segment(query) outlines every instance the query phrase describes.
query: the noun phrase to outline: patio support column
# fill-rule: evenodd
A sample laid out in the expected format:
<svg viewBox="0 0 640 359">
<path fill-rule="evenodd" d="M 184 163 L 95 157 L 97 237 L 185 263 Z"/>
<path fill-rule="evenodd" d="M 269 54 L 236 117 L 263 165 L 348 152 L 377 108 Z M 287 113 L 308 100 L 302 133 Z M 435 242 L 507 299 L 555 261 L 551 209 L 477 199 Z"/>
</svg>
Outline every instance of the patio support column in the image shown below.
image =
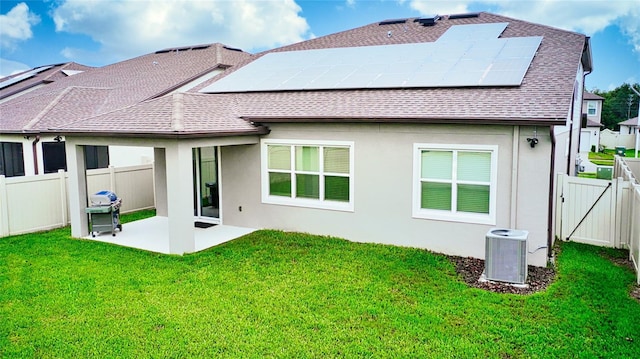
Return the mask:
<svg viewBox="0 0 640 359">
<path fill-rule="evenodd" d="M 169 240 L 169 253 L 176 254 L 190 253 L 195 251 L 194 231 L 193 184 L 193 174 L 192 149 L 188 144 L 177 142 L 175 144 L 166 148 L 166 166 L 167 204 Z"/>
<path fill-rule="evenodd" d="M 164 148 L 154 148 L 154 180 L 155 188 L 156 214 L 157 216 L 166 217 L 168 216 L 167 201 L 167 177 L 166 156 L 166 152 Z"/>
<path fill-rule="evenodd" d="M 65 142 L 65 147 L 67 162 L 69 181 L 69 189 L 68 193 L 71 228 L 71 233 L 72 237 L 80 238 L 88 236 L 89 232 L 88 227 L 88 217 L 85 210 L 87 206 L 87 197 L 88 199 L 87 187 L 85 157 L 85 146 L 77 145 L 68 137 Z"/>
</svg>

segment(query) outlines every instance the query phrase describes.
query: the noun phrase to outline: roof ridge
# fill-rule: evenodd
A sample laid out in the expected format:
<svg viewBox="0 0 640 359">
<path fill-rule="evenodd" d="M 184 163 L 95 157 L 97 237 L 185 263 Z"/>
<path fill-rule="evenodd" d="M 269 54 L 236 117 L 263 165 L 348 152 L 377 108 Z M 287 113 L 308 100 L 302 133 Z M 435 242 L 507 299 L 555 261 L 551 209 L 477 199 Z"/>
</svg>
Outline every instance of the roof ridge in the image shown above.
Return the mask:
<svg viewBox="0 0 640 359">
<path fill-rule="evenodd" d="M 183 93 L 175 93 L 172 97 L 172 106 L 171 123 L 171 127 L 172 131 L 180 131 L 184 130 L 184 126 L 183 122 L 184 116 L 184 108 Z"/>
<path fill-rule="evenodd" d="M 31 129 L 49 112 L 61 101 L 61 99 L 65 97 L 74 87 L 67 87 L 39 113 L 24 126 L 23 129 L 27 130 Z"/>
<path fill-rule="evenodd" d="M 57 105 L 61 102 L 61 100 L 74 90 L 80 89 L 105 90 L 111 90 L 112 88 L 89 87 L 83 86 L 68 86 L 58 95 L 40 112 L 23 127 L 24 130 L 28 130 L 33 128 L 39 121 Z M 24 100 L 29 100 L 28 98 Z"/>
</svg>

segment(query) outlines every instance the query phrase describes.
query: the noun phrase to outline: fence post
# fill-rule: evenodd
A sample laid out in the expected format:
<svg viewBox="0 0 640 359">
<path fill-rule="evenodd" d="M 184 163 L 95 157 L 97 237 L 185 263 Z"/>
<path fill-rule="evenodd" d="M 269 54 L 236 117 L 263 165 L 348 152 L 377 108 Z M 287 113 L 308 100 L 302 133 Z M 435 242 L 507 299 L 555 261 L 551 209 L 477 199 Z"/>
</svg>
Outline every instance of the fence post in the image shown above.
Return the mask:
<svg viewBox="0 0 640 359">
<path fill-rule="evenodd" d="M 6 179 L 4 175 L 0 175 L 0 237 L 8 236 L 10 232 L 9 227 L 8 197 L 7 192 L 6 183 Z"/>
<path fill-rule="evenodd" d="M 636 227 L 640 226 L 640 185 L 636 185 L 630 182 L 631 191 L 630 198 L 630 211 L 631 213 L 629 241 L 629 256 L 635 268 L 637 280 L 637 284 L 640 285 L 640 230 Z"/>
<path fill-rule="evenodd" d="M 110 165 L 109 168 L 109 173 L 110 191 L 117 193 L 116 183 L 115 168 L 113 165 Z"/>
<path fill-rule="evenodd" d="M 563 205 L 562 200 L 563 188 L 564 180 L 563 173 L 556 173 L 556 194 L 555 198 L 556 202 L 555 211 L 555 227 L 554 236 L 558 238 L 562 238 L 562 231 Z"/>
<path fill-rule="evenodd" d="M 561 196 L 560 200 L 562 201 L 562 205 L 561 216 L 562 216 L 561 223 L 560 236 L 561 240 L 566 240 L 566 235 L 570 232 L 570 228 L 567 227 L 569 222 L 567 219 L 569 211 L 568 212 L 568 207 L 565 202 L 567 198 L 565 198 L 568 194 L 569 189 L 568 182 L 569 176 L 565 174 L 562 174 L 562 189 Z"/>
<path fill-rule="evenodd" d="M 622 234 L 623 230 L 622 229 L 623 217 L 624 213 L 622 213 L 623 203 L 623 196 L 625 191 L 624 180 L 622 177 L 616 177 L 615 179 L 616 183 L 613 200 L 613 204 L 615 205 L 615 214 L 614 212 L 615 217 L 614 221 L 610 222 L 613 224 L 614 238 L 613 244 L 614 248 L 622 248 Z"/>
<path fill-rule="evenodd" d="M 62 216 L 61 217 L 62 225 L 64 226 L 68 225 L 68 206 L 67 201 L 68 201 L 66 181 L 66 171 L 61 168 L 58 172 L 58 178 L 60 186 L 61 204 L 61 212 Z"/>
</svg>

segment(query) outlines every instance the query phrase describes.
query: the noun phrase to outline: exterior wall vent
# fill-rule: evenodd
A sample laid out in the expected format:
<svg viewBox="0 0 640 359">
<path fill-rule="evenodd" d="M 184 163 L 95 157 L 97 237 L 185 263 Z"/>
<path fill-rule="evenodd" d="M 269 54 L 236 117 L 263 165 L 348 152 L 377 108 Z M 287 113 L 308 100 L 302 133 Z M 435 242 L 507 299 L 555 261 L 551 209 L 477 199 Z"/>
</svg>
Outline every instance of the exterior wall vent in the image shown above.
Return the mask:
<svg viewBox="0 0 640 359">
<path fill-rule="evenodd" d="M 504 282 L 525 285 L 527 277 L 527 243 L 528 231 L 512 229 L 493 228 L 486 235 L 485 269 L 484 276 L 486 280 Z"/>
</svg>

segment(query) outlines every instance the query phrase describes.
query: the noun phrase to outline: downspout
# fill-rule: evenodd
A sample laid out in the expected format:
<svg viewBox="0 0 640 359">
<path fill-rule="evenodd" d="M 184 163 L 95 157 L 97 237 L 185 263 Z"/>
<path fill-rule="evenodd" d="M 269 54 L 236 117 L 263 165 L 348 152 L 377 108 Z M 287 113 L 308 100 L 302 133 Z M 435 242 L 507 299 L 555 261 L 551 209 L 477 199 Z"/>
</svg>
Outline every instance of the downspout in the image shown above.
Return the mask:
<svg viewBox="0 0 640 359">
<path fill-rule="evenodd" d="M 577 87 L 579 86 L 574 86 L 574 90 L 572 96 L 571 107 L 569 121 L 570 122 L 569 129 L 569 144 L 567 160 L 567 168 L 566 173 L 569 177 L 571 175 L 572 157 L 572 147 L 574 119 L 574 115 L 576 95 Z M 583 85 L 584 83 L 584 74 L 583 76 Z M 577 81 L 576 82 L 577 85 Z"/>
<path fill-rule="evenodd" d="M 547 261 L 549 264 L 552 260 L 553 230 L 553 220 L 554 206 L 553 206 L 555 182 L 555 160 L 556 142 L 554 130 L 554 126 L 550 126 L 550 133 L 551 147 L 549 179 L 550 187 L 549 185 L 548 204 L 548 212 L 547 235 Z"/>
<path fill-rule="evenodd" d="M 516 212 L 517 210 L 518 171 L 519 155 L 519 150 L 520 128 L 519 126 L 513 126 L 513 137 L 512 150 L 513 156 L 512 160 L 511 193 L 511 207 L 510 228 L 516 228 L 517 216 Z"/>
<path fill-rule="evenodd" d="M 40 136 L 36 134 L 35 139 L 32 143 L 32 151 L 34 170 L 34 174 L 37 175 L 39 174 L 38 165 L 37 145 L 40 140 Z"/>
<path fill-rule="evenodd" d="M 551 154 L 550 157 L 549 185 L 548 204 L 548 212 L 547 235 L 547 252 L 548 262 L 552 261 L 553 230 L 553 214 L 555 209 L 553 205 L 555 182 L 555 163 L 556 141 L 554 127 L 550 125 Z M 569 135 L 569 152 L 567 168 L 567 175 L 570 175 L 571 161 L 571 144 L 573 121 L 573 117 L 575 106 L 575 89 L 572 97 L 571 110 L 570 114 L 571 118 L 571 123 Z M 583 73 L 583 87 L 585 82 L 585 77 L 591 72 L 589 71 Z"/>
</svg>

